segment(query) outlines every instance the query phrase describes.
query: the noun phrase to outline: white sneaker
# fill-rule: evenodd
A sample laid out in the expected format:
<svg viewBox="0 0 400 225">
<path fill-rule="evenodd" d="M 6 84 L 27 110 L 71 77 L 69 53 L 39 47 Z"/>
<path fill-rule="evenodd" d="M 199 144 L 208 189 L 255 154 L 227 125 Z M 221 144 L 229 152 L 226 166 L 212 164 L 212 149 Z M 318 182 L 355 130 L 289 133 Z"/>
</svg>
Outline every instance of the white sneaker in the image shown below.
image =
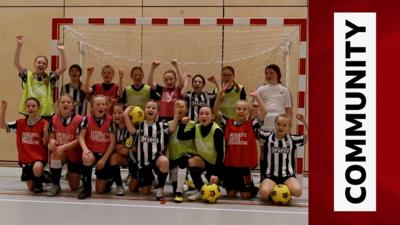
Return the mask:
<svg viewBox="0 0 400 225">
<path fill-rule="evenodd" d="M 186 198 L 190 201 L 196 201 L 200 199 L 201 198 L 201 194 L 197 189 L 194 193 L 187 197 L 189 198 Z"/>
<path fill-rule="evenodd" d="M 117 196 L 123 196 L 125 193 L 123 185 L 119 186 L 117 186 L 116 193 Z"/>
<path fill-rule="evenodd" d="M 163 188 L 158 188 L 156 191 L 155 198 L 156 200 L 160 200 L 163 199 L 164 195 L 163 197 Z"/>
</svg>

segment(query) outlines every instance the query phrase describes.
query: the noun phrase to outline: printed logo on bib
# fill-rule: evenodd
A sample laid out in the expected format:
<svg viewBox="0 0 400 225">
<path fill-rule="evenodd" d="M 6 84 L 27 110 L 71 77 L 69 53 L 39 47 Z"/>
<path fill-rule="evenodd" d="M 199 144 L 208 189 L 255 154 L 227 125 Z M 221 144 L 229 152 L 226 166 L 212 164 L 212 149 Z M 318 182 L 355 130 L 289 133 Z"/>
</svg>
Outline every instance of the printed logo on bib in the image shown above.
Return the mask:
<svg viewBox="0 0 400 225">
<path fill-rule="evenodd" d="M 108 139 L 105 134 L 101 131 L 91 131 L 91 139 L 96 142 L 108 142 Z"/>
<path fill-rule="evenodd" d="M 22 143 L 25 144 L 38 145 L 39 143 L 40 135 L 37 133 L 24 132 L 23 134 L 22 132 Z"/>
<path fill-rule="evenodd" d="M 230 133 L 229 136 L 229 140 L 228 144 L 231 145 L 247 145 L 247 140 L 240 140 L 243 138 L 247 138 L 247 133 Z"/>
</svg>

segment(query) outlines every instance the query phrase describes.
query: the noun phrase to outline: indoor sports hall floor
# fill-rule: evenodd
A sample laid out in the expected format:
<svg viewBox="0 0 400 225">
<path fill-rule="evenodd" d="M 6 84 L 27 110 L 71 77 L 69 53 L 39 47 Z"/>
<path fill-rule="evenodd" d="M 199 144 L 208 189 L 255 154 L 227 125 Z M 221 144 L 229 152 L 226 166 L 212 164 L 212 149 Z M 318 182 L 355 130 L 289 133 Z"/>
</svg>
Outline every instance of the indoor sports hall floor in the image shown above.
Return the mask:
<svg viewBox="0 0 400 225">
<path fill-rule="evenodd" d="M 303 178 L 304 192 L 301 198 L 293 199 L 290 206 L 276 206 L 269 203 L 266 205 L 260 202 L 259 198 L 247 201 L 236 199 L 235 200 L 223 198 L 215 204 L 207 204 L 199 202 L 186 202 L 179 204 L 173 202 L 171 198 L 171 188 L 168 184 L 165 190 L 166 202 L 153 201 L 152 196 L 144 196 L 126 192 L 125 196 L 120 197 L 114 195 L 115 184 L 111 193 L 103 195 L 92 194 L 91 199 L 81 200 L 76 199 L 77 193 L 69 192 L 67 182 L 63 179 L 61 184 L 63 191 L 58 197 L 46 197 L 44 193 L 33 195 L 27 191 L 25 183 L 20 182 L 20 168 L 10 167 L 0 167 L 0 224 L 11 225 L 23 224 L 29 225 L 44 224 L 65 225 L 77 225 L 81 224 L 90 225 L 104 224 L 111 225 L 126 224 L 153 225 L 157 224 L 190 225 L 230 225 L 241 224 L 245 225 L 256 224 L 271 224 L 275 225 L 284 224 L 297 225 L 308 224 L 308 191 L 307 178 Z M 45 191 L 49 189 L 50 185 L 44 185 Z M 122 177 L 126 177 L 126 171 L 123 171 Z"/>
</svg>

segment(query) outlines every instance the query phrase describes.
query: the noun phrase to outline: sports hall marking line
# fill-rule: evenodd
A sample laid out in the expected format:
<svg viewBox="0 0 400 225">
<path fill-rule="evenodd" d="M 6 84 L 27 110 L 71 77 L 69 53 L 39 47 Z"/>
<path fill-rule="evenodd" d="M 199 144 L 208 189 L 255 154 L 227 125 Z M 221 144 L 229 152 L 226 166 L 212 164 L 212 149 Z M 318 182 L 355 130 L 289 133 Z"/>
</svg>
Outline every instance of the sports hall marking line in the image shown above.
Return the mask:
<svg viewBox="0 0 400 225">
<path fill-rule="evenodd" d="M 192 207 L 184 207 L 168 206 L 162 205 L 164 206 L 141 205 L 135 205 L 107 203 L 101 203 L 79 202 L 57 201 L 50 201 L 28 200 L 6 199 L 1 199 L 0 197 L 0 202 L 12 202 L 29 203 L 52 204 L 60 204 L 83 205 L 102 206 L 121 207 L 144 208 L 149 208 L 172 209 L 193 210 L 216 211 L 239 212 L 262 213 L 285 214 L 293 214 L 308 215 L 308 212 L 300 212 L 280 211 L 259 210 L 243 209 L 212 208 Z"/>
<path fill-rule="evenodd" d="M 95 194 L 90 197 L 93 199 L 101 199 L 106 200 L 110 199 L 115 200 L 128 200 L 149 201 L 153 202 L 155 201 L 152 197 L 144 196 L 127 195 L 119 197 L 120 196 L 103 195 L 99 195 Z M 218 202 L 219 205 L 238 205 L 261 206 L 278 206 L 273 204 L 264 203 L 260 201 L 255 201 L 247 202 L 239 200 L 219 199 Z M 6 191 L 0 191 L 0 195 L 26 196 L 47 196 L 44 194 L 31 194 L 33 193 L 22 191 L 24 192 Z M 291 203 L 288 205 L 281 207 L 291 207 L 304 208 L 308 208 L 308 203 L 303 203 Z M 76 198 L 77 194 L 70 192 L 64 192 L 59 195 L 59 197 Z M 166 198 L 166 202 L 171 202 L 174 200 L 171 198 Z M 199 201 L 195 201 L 191 203 L 195 203 Z"/>
</svg>

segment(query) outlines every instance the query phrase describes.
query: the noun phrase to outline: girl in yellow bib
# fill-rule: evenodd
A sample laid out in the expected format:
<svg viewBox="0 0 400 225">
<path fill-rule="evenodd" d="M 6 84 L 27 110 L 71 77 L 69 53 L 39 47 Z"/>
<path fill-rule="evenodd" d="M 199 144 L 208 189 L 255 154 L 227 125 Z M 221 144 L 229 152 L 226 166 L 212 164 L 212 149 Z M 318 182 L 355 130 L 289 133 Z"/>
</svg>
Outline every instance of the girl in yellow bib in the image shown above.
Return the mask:
<svg viewBox="0 0 400 225">
<path fill-rule="evenodd" d="M 61 75 L 66 69 L 66 59 L 64 50 L 64 46 L 60 45 L 57 47 L 60 53 L 61 67 L 54 71 L 49 74 L 45 72 L 48 66 L 48 61 L 47 57 L 43 56 L 36 56 L 34 63 L 34 71 L 30 71 L 28 70 L 20 64 L 20 56 L 24 40 L 22 35 L 17 36 L 17 46 L 14 58 L 14 64 L 18 71 L 20 77 L 22 81 L 23 93 L 19 110 L 20 113 L 25 115 L 26 114 L 24 102 L 30 97 L 34 97 L 38 99 L 41 106 L 39 110 L 39 115 L 46 119 L 51 117 L 54 113 L 53 92 L 53 88 Z"/>
</svg>

